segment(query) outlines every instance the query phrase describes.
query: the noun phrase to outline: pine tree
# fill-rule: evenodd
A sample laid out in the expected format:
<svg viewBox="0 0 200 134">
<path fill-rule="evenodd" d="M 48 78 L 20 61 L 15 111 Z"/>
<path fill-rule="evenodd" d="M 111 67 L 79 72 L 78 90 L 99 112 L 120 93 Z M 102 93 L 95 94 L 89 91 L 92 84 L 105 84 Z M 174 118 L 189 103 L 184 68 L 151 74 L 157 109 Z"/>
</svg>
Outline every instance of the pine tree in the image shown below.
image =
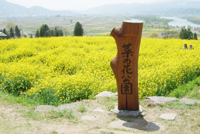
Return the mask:
<svg viewBox="0 0 200 134">
<path fill-rule="evenodd" d="M 50 30 L 50 35 L 53 36 L 55 36 L 55 30 L 50 29 L 52 30 Z"/>
<path fill-rule="evenodd" d="M 194 40 L 198 40 L 197 33 L 194 33 Z"/>
<path fill-rule="evenodd" d="M 5 28 L 4 28 L 2 32 L 5 34 L 7 34 L 7 32 Z"/>
<path fill-rule="evenodd" d="M 60 29 L 58 30 L 59 36 L 63 36 L 63 31 Z"/>
<path fill-rule="evenodd" d="M 17 37 L 21 37 L 21 34 L 19 29 L 17 25 L 15 27 L 15 34 Z"/>
<path fill-rule="evenodd" d="M 178 36 L 182 39 L 193 39 L 193 34 L 190 29 L 189 27 L 187 30 L 184 26 L 182 29 L 181 27 L 180 36 Z"/>
<path fill-rule="evenodd" d="M 38 28 L 35 34 L 36 39 L 38 37 L 40 37 L 40 34 Z"/>
<path fill-rule="evenodd" d="M 59 36 L 59 32 L 58 32 L 57 28 L 55 28 L 55 32 L 54 32 L 56 37 Z"/>
<path fill-rule="evenodd" d="M 45 37 L 48 37 L 52 36 L 51 31 L 52 30 L 47 30 L 45 33 Z"/>
<path fill-rule="evenodd" d="M 74 36 L 83 36 L 83 29 L 81 23 L 77 22 L 75 25 L 74 30 Z"/>
<path fill-rule="evenodd" d="M 181 29 L 180 34 L 180 38 L 183 39 L 187 39 L 187 31 L 184 27 L 182 28 Z"/>
<path fill-rule="evenodd" d="M 5 28 L 4 28 L 2 32 L 7 35 L 7 38 L 10 38 L 8 33 L 7 32 Z"/>
<path fill-rule="evenodd" d="M 44 24 L 40 27 L 40 37 L 50 36 L 48 35 L 49 34 L 49 31 L 48 31 L 49 30 L 49 28 L 47 24 Z M 48 31 L 48 32 L 47 31 Z"/>
<path fill-rule="evenodd" d="M 190 29 L 191 28 L 188 28 L 187 33 L 188 35 L 188 39 L 193 39 L 193 34 Z"/>
<path fill-rule="evenodd" d="M 11 27 L 10 30 L 10 38 L 13 38 L 15 36 L 14 33 L 13 29 Z"/>
</svg>

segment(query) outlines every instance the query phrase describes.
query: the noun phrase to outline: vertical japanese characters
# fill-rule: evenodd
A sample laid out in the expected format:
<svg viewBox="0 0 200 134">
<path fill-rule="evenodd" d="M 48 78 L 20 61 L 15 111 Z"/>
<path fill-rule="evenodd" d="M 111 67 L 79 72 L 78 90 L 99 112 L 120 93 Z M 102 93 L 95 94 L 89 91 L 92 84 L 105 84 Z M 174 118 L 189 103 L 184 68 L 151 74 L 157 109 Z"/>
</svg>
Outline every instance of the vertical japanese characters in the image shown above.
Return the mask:
<svg viewBox="0 0 200 134">
<path fill-rule="evenodd" d="M 130 44 L 125 44 L 122 46 L 123 50 L 123 52 L 121 54 L 124 59 L 123 62 L 123 71 L 122 69 L 123 74 L 122 79 L 123 79 L 123 83 L 121 85 L 121 93 L 124 94 L 132 94 L 133 90 L 133 85 L 130 80 L 131 76 L 132 72 L 133 74 L 132 70 L 131 65 L 130 66 L 131 62 L 132 62 L 130 57 L 134 56 L 133 55 L 133 51 L 130 46 L 132 46 L 132 44 L 128 43 Z"/>
</svg>

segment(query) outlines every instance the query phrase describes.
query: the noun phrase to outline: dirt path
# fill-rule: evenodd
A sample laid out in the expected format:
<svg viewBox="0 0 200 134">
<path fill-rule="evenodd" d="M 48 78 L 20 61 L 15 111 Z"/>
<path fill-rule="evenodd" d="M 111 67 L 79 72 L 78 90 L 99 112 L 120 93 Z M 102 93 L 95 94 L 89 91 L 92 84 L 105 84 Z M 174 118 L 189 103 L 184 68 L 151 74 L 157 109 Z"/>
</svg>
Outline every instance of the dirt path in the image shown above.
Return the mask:
<svg viewBox="0 0 200 134">
<path fill-rule="evenodd" d="M 48 134 L 53 133 L 82 133 L 83 130 L 84 132 L 84 128 L 78 124 L 71 123 L 67 120 L 54 121 L 53 119 L 51 120 L 46 120 L 45 117 L 43 118 L 45 115 L 41 114 L 41 116 L 39 118 L 41 118 L 41 120 L 38 119 L 34 120 L 34 118 L 37 118 L 31 110 L 34 110 L 32 109 L 26 109 L 21 105 L 20 104 L 16 105 L 6 105 L 1 102 L 0 103 L 0 133 L 3 134 L 37 134 L 44 133 Z"/>
<path fill-rule="evenodd" d="M 72 108 L 72 113 L 75 117 L 75 121 L 73 121 L 69 118 L 66 118 L 66 113 L 56 112 L 34 112 L 33 108 L 26 107 L 20 104 L 13 104 L 4 100 L 0 100 L 0 134 L 39 134 L 43 133 L 48 134 L 100 134 L 113 134 L 146 133 L 175 133 L 179 134 L 186 133 L 200 133 L 200 105 L 183 105 L 178 102 L 168 104 L 160 106 L 154 106 L 148 105 L 147 101 L 141 101 L 140 103 L 145 110 L 145 116 L 143 117 L 140 116 L 136 118 L 118 118 L 117 115 L 111 113 L 109 110 L 113 108 L 116 104 L 116 98 L 102 98 L 100 99 L 90 100 L 78 102 L 76 103 L 74 108 Z M 175 120 L 164 120 L 158 117 L 164 113 L 177 113 Z M 182 108 L 174 108 L 181 105 L 184 107 Z M 80 109 L 80 107 L 85 108 L 86 111 Z M 186 106 L 190 106 L 189 108 Z"/>
</svg>

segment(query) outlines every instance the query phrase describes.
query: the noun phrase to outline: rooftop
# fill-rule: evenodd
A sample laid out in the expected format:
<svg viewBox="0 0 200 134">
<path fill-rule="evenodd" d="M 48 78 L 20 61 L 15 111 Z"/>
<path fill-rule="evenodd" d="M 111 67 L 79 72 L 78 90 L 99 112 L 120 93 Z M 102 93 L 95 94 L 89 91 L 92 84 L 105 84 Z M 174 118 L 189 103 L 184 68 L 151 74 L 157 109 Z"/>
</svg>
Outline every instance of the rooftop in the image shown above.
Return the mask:
<svg viewBox="0 0 200 134">
<path fill-rule="evenodd" d="M 1 32 L 0 33 L 0 37 L 6 37 L 7 35 Z"/>
</svg>

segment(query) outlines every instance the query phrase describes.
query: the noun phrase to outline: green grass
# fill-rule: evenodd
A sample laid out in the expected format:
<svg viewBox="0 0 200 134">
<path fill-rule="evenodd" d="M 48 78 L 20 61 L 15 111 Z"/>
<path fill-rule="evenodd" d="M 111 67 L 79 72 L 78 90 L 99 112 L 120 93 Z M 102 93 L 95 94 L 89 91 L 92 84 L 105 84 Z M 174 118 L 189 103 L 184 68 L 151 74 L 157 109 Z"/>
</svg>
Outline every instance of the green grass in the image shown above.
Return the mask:
<svg viewBox="0 0 200 134">
<path fill-rule="evenodd" d="M 118 98 L 116 97 L 109 98 L 107 97 L 105 98 L 99 99 L 98 103 L 102 105 L 106 106 L 106 107 L 109 112 L 112 108 L 113 110 L 115 106 L 116 101 L 117 103 Z"/>
<path fill-rule="evenodd" d="M 111 132 L 101 131 L 101 134 L 114 134 L 114 132 Z"/>
<path fill-rule="evenodd" d="M 200 100 L 200 93 L 198 93 L 200 89 L 200 77 L 197 77 L 197 78 L 192 81 L 191 81 L 188 83 L 183 84 L 177 88 L 172 91 L 169 95 L 171 97 L 181 98 L 185 97 L 193 99 L 197 99 Z"/>
<path fill-rule="evenodd" d="M 65 118 L 70 120 L 71 122 L 76 123 L 77 123 L 78 120 L 77 119 L 74 115 L 72 109 L 66 109 L 59 111 L 55 111 L 53 110 L 48 113 L 49 115 L 49 117 L 54 118 Z"/>
<path fill-rule="evenodd" d="M 29 107 L 33 107 L 43 104 L 37 100 L 29 99 L 31 98 L 26 98 L 19 96 L 15 96 L 11 94 L 2 92 L 1 90 L 0 92 L 0 100 L 5 100 L 10 101 L 8 102 L 12 104 L 19 103 L 20 103 L 25 106 Z"/>
<path fill-rule="evenodd" d="M 199 94 L 200 90 L 200 87 L 198 86 L 199 87 L 194 87 L 193 90 L 188 93 L 189 98 L 191 98 L 195 99 L 200 100 L 200 92 Z"/>
<path fill-rule="evenodd" d="M 19 103 L 23 105 L 24 107 L 24 109 L 29 109 L 27 110 L 20 109 L 17 111 L 21 113 L 27 118 L 39 121 L 43 120 L 48 122 L 48 120 L 55 119 L 59 120 L 63 118 L 70 119 L 68 120 L 74 123 L 78 122 L 77 121 L 77 119 L 74 115 L 72 110 L 70 109 L 68 109 L 60 111 L 51 111 L 42 113 L 36 112 L 35 113 L 34 108 L 40 105 L 42 105 L 42 103 L 36 100 L 30 99 L 31 98 L 26 98 L 18 96 L 18 97 L 11 94 L 7 93 L 0 92 L 0 101 L 4 103 L 2 104 L 9 105 L 15 105 Z M 82 112 L 85 112 L 83 111 L 87 109 L 81 108 Z"/>
<path fill-rule="evenodd" d="M 32 110 L 27 110 L 29 111 L 24 112 L 26 111 L 23 111 L 25 117 L 26 117 L 30 119 L 37 120 L 38 121 L 43 120 L 47 117 L 46 116 L 45 114 L 40 114 L 42 113 L 35 112 Z M 21 112 L 22 112 L 22 111 L 21 110 Z"/>
<path fill-rule="evenodd" d="M 184 98 L 188 98 L 193 99 L 200 100 L 200 77 L 197 77 L 197 78 L 193 80 L 188 83 L 185 83 L 181 85 L 177 88 L 172 91 L 168 96 L 171 97 L 175 97 L 179 99 Z M 200 107 L 200 104 L 194 103 L 196 104 L 188 104 L 182 103 L 178 100 L 174 102 L 165 103 L 167 104 L 163 105 L 159 105 L 159 107 L 163 108 L 167 107 L 179 109 L 195 109 L 199 107 Z"/>
<path fill-rule="evenodd" d="M 86 112 L 87 110 L 85 106 L 81 105 L 78 107 L 78 111 L 82 113 Z"/>
<path fill-rule="evenodd" d="M 183 109 L 197 109 L 195 108 L 200 107 L 200 104 L 194 103 L 196 104 L 187 104 L 179 102 L 174 102 L 167 105 L 171 107 L 169 108 Z"/>
<path fill-rule="evenodd" d="M 0 100 L 3 105 L 6 104 L 11 105 L 17 109 L 18 113 L 21 113 L 21 116 L 28 120 L 34 119 L 38 121 L 36 123 L 40 122 L 49 123 L 56 123 L 61 122 L 66 120 L 69 121 L 69 125 L 80 125 L 82 122 L 78 120 L 83 114 L 82 113 L 86 114 L 90 113 L 90 109 L 92 109 L 100 104 L 102 108 L 106 108 L 107 110 L 112 109 L 113 106 L 116 106 L 117 101 L 117 97 L 107 98 L 101 98 L 85 102 L 80 102 L 77 108 L 73 109 L 68 109 L 60 111 L 38 112 L 34 112 L 33 108 L 40 103 L 35 103 L 31 104 L 32 100 L 24 98 L 16 97 L 10 94 L 0 92 Z M 166 112 L 172 111 L 178 114 L 175 121 L 164 121 L 158 118 L 154 117 L 149 121 L 155 120 L 155 122 L 163 124 L 166 128 L 165 133 L 182 133 L 180 132 L 189 133 L 198 133 L 200 128 L 200 121 L 199 117 L 200 104 L 193 104 L 195 105 L 181 103 L 178 99 L 177 101 L 167 103 L 159 106 L 159 107 L 155 106 L 154 108 L 147 108 L 148 113 L 147 116 L 152 112 L 154 115 L 156 111 L 160 111 L 159 115 L 160 114 Z M 198 93 L 200 85 L 200 77 L 188 83 L 184 84 L 176 89 L 175 90 L 177 94 L 181 90 L 187 90 L 189 91 L 180 92 L 180 96 L 194 98 L 198 99 Z M 27 122 L 27 124 L 19 124 L 15 126 L 8 125 L 3 127 L 4 131 L 0 133 L 9 133 L 15 131 L 19 129 L 23 132 L 24 129 L 28 130 L 29 128 L 34 129 L 38 129 L 32 124 Z M 102 134 L 113 134 L 112 130 L 105 131 L 103 130 L 99 132 Z M 131 132 L 124 129 L 114 128 L 113 131 L 118 131 Z M 113 121 L 117 120 L 117 118 L 113 116 L 109 121 L 105 121 L 107 124 Z M 99 129 L 103 129 L 104 127 L 98 125 L 96 128 L 88 128 L 88 130 Z M 55 129 L 51 130 L 50 134 L 57 134 L 59 129 Z M 126 119 L 122 119 L 128 122 L 132 120 Z M 142 104 L 146 102 L 144 100 L 140 102 Z M 139 133 L 145 132 L 140 130 Z M 153 112 L 149 109 L 154 109 Z M 85 121 L 83 126 L 86 126 Z M 88 121 L 88 126 L 91 125 Z M 3 115 L 0 115 L 3 119 Z M 21 102 L 22 104 L 17 104 Z M 29 107 L 27 110 L 27 106 Z M 101 116 L 105 116 L 104 114 Z M 108 115 L 111 116 L 113 115 Z"/>
<path fill-rule="evenodd" d="M 49 134 L 57 134 L 57 132 L 55 131 L 53 131 Z"/>
<path fill-rule="evenodd" d="M 28 98 L 21 97 L 17 97 L 11 94 L 0 92 L 0 101 L 7 105 L 14 105 L 19 103 L 29 109 L 25 111 L 26 110 L 20 109 L 19 113 L 20 111 L 24 116 L 30 119 L 37 120 L 41 120 L 45 121 L 52 120 L 56 120 L 58 121 L 63 119 L 64 118 L 70 121 L 71 122 L 76 123 L 78 122 L 78 118 L 71 109 L 68 109 L 60 111 L 51 111 L 44 113 L 42 113 L 34 112 L 34 108 L 37 106 L 42 104 L 41 102 Z M 200 88 L 200 77 L 199 77 L 195 79 L 194 80 L 184 84 L 173 90 L 168 96 L 172 97 L 176 97 L 179 99 L 183 98 L 183 97 L 200 100 L 200 92 L 199 94 Z M 160 105 L 160 108 L 164 109 L 164 108 L 168 107 L 174 109 L 172 108 L 179 109 L 195 109 L 200 107 L 200 104 L 186 104 L 182 103 L 177 100 L 178 101 L 166 103 L 165 105 Z M 104 98 L 97 100 L 97 104 L 98 103 L 105 106 L 108 111 L 109 111 L 115 107 L 118 98 L 117 97 L 113 97 L 111 98 Z M 87 108 L 83 105 L 79 105 L 76 110 L 81 113 L 83 113 L 87 112 Z"/>
<path fill-rule="evenodd" d="M 168 96 L 173 97 L 180 98 L 178 99 L 185 97 L 189 98 L 194 99 L 200 100 L 200 92 L 199 94 L 200 88 L 200 77 L 197 77 L 197 78 L 192 81 L 191 81 L 188 83 L 186 83 L 173 90 Z M 33 108 L 39 105 L 42 105 L 42 102 L 40 102 L 37 100 L 35 100 L 28 98 L 13 96 L 12 94 L 6 93 L 0 91 L 0 100 L 6 101 L 5 100 L 9 101 L 6 103 L 13 104 L 20 103 L 25 106 L 28 107 Z M 97 103 L 105 105 L 106 107 L 109 111 L 114 108 L 115 105 L 114 105 L 117 101 L 117 97 L 113 97 L 115 98 L 106 98 L 99 102 Z M 190 105 L 179 103 L 180 102 L 176 102 L 174 103 L 169 105 L 176 108 L 193 108 L 195 107 Z M 86 107 L 84 106 L 80 106 L 76 109 L 80 112 L 83 113 L 87 111 Z M 57 113 L 56 116 L 61 117 L 62 115 L 63 114 L 68 112 L 69 113 L 71 112 L 69 111 L 62 111 L 61 113 Z M 37 117 L 37 115 L 33 115 L 36 117 L 32 117 L 32 115 L 30 115 L 34 113 L 26 113 L 32 118 L 40 118 L 42 117 Z M 68 116 L 72 119 L 75 118 L 71 116 L 72 117 Z M 68 118 L 67 116 L 64 117 L 66 117 Z"/>
</svg>

